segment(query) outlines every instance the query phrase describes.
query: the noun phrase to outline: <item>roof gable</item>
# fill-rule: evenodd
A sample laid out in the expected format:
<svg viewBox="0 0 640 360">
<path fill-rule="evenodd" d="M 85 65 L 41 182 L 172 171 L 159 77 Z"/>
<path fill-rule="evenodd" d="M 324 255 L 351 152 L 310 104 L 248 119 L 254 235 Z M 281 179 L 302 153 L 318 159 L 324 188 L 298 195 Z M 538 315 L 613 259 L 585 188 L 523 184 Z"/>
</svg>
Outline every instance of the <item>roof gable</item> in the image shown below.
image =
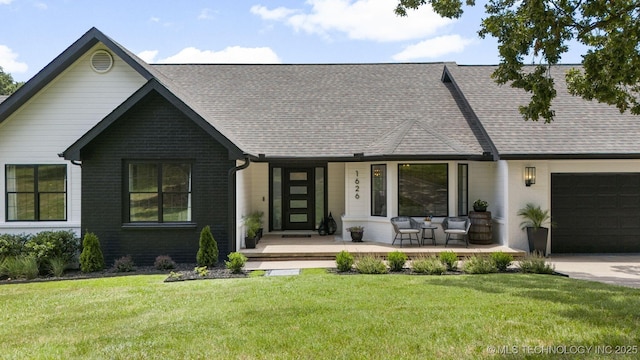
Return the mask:
<svg viewBox="0 0 640 360">
<path fill-rule="evenodd" d="M 232 142 L 212 126 L 190 107 L 158 81 L 155 79 L 151 79 L 146 84 L 95 126 L 91 129 L 61 154 L 66 160 L 82 160 L 80 154 L 81 150 L 103 132 L 142 99 L 152 92 L 156 92 L 166 99 L 170 103 L 189 118 L 217 141 L 229 150 L 230 158 L 236 159 L 244 156 L 242 151 Z"/>
<path fill-rule="evenodd" d="M 4 101 L 0 102 L 0 123 L 2 122 L 25 103 L 82 56 L 90 49 L 99 42 L 103 43 L 108 49 L 112 51 L 147 80 L 151 79 L 154 75 L 154 70 L 126 49 L 105 35 L 97 29 L 93 27 L 82 36 L 15 92 Z"/>
</svg>

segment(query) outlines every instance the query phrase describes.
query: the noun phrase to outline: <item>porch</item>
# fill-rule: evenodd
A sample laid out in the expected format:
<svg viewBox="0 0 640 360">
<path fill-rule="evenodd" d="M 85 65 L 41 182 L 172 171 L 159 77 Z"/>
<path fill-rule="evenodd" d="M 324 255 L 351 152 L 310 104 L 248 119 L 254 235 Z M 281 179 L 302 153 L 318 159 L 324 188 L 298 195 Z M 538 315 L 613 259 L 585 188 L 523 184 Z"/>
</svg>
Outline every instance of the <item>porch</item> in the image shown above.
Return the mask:
<svg viewBox="0 0 640 360">
<path fill-rule="evenodd" d="M 388 253 L 395 251 L 403 251 L 410 259 L 420 256 L 437 255 L 444 251 L 453 251 L 461 258 L 477 254 L 487 254 L 500 251 L 511 254 L 517 259 L 525 256 L 525 251 L 510 248 L 499 244 L 481 245 L 469 244 L 468 248 L 462 243 L 454 242 L 445 247 L 444 244 L 418 246 L 415 241 L 410 246 L 408 242 L 403 242 L 403 246 L 369 241 L 357 242 L 345 241 L 335 236 L 321 236 L 311 232 L 294 234 L 276 233 L 266 234 L 259 242 L 255 249 L 240 249 L 239 251 L 247 257 L 249 261 L 247 269 L 272 269 L 288 267 L 284 263 L 294 261 L 303 261 L 312 267 L 335 267 L 335 257 L 340 251 L 345 250 L 355 255 L 360 254 L 368 254 L 382 257 L 386 257 Z"/>
</svg>

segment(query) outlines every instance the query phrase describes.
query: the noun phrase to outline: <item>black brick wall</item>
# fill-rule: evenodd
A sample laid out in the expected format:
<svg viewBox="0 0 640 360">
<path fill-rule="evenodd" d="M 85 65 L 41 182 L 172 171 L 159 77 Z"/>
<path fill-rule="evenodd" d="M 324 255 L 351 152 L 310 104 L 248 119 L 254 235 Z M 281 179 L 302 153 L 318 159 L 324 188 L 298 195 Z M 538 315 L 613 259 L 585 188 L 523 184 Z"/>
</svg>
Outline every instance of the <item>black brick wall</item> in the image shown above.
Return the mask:
<svg viewBox="0 0 640 360">
<path fill-rule="evenodd" d="M 169 255 L 177 262 L 194 263 L 199 245 L 199 233 L 204 226 L 209 225 L 220 249 L 220 260 L 226 259 L 228 252 L 228 171 L 235 163 L 229 160 L 228 150 L 157 93 L 152 92 L 89 144 L 82 149 L 82 230 L 93 232 L 99 237 L 107 266 L 111 266 L 116 258 L 131 254 L 136 265 L 152 265 L 157 255 Z M 192 165 L 192 221 L 197 226 L 189 228 L 126 228 L 122 224 L 126 222 L 123 206 L 126 201 L 125 161 L 130 160 L 188 160 Z"/>
</svg>

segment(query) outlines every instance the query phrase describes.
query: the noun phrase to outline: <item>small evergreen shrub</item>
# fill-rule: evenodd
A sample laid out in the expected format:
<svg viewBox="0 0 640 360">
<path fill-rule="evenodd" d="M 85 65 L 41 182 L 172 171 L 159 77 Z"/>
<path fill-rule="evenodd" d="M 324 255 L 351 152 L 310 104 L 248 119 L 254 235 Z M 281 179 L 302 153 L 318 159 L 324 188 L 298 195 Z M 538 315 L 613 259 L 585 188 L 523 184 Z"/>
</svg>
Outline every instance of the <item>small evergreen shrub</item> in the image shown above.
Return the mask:
<svg viewBox="0 0 640 360">
<path fill-rule="evenodd" d="M 447 251 L 439 253 L 439 258 L 442 263 L 446 265 L 447 270 L 455 270 L 457 267 L 458 257 L 456 253 L 452 251 Z"/>
<path fill-rule="evenodd" d="M 175 261 L 173 261 L 171 257 L 167 255 L 159 255 L 161 256 L 157 256 L 154 262 L 154 268 L 158 270 L 171 270 L 176 268 L 176 264 Z"/>
<path fill-rule="evenodd" d="M 527 256 L 519 262 L 519 267 L 523 273 L 549 274 L 551 274 L 555 271 L 555 267 L 550 264 L 546 262 L 545 258 L 538 252 L 534 252 L 533 254 Z"/>
<path fill-rule="evenodd" d="M 494 273 L 498 271 L 498 270 L 494 262 L 491 258 L 484 256 L 474 255 L 469 257 L 464 261 L 463 268 L 463 272 L 470 274 L 483 274 Z"/>
<path fill-rule="evenodd" d="M 403 268 L 405 264 L 408 259 L 407 255 L 405 253 L 398 251 L 393 251 L 388 254 L 387 258 L 387 262 L 389 266 L 391 271 L 397 272 L 402 271 Z"/>
<path fill-rule="evenodd" d="M 217 244 L 212 234 L 209 226 L 207 224 L 202 230 L 200 236 L 199 244 L 199 248 L 196 259 L 199 266 L 207 266 L 211 267 L 216 265 L 218 261 L 219 252 Z"/>
<path fill-rule="evenodd" d="M 113 270 L 115 272 L 132 272 L 136 270 L 135 265 L 133 260 L 131 256 L 128 255 L 123 257 L 119 258 L 114 261 Z"/>
<path fill-rule="evenodd" d="M 23 234 L 0 234 L 0 260 L 12 256 L 18 256 L 22 254 L 25 243 L 30 239 L 31 235 Z"/>
<path fill-rule="evenodd" d="M 433 256 L 425 256 L 417 258 L 412 261 L 411 266 L 413 272 L 421 274 L 434 275 L 440 275 L 444 274 L 447 270 L 446 266 L 438 257 L 431 255 Z"/>
<path fill-rule="evenodd" d="M 351 270 L 353 266 L 354 262 L 354 258 L 352 254 L 345 250 L 343 250 L 337 254 L 336 258 L 336 262 L 337 270 L 340 272 L 347 272 Z"/>
<path fill-rule="evenodd" d="M 359 273 L 364 274 L 386 274 L 388 270 L 382 259 L 372 255 L 365 255 L 358 258 L 355 263 L 355 268 Z"/>
<path fill-rule="evenodd" d="M 37 260 L 32 255 L 21 255 L 6 257 L 0 264 L 0 276 L 6 276 L 12 279 L 18 279 L 22 278 L 27 279 L 33 279 L 38 276 L 39 272 Z"/>
<path fill-rule="evenodd" d="M 58 277 L 62 276 L 67 266 L 67 263 L 64 258 L 60 257 L 55 257 L 51 259 L 49 259 L 49 269 L 52 276 Z"/>
<path fill-rule="evenodd" d="M 80 263 L 81 271 L 85 273 L 94 272 L 102 270 L 105 266 L 103 254 L 100 245 L 98 237 L 94 233 L 86 232 L 83 241 L 82 252 L 80 255 Z"/>
<path fill-rule="evenodd" d="M 247 257 L 242 254 L 238 252 L 233 252 L 228 255 L 228 261 L 225 261 L 226 268 L 230 270 L 231 272 L 236 273 L 241 273 L 247 261 Z"/>
<path fill-rule="evenodd" d="M 512 255 L 501 251 L 497 252 L 495 252 L 491 253 L 491 257 L 495 264 L 498 270 L 499 271 L 503 272 L 507 270 L 508 266 L 512 263 L 514 259 Z"/>
</svg>

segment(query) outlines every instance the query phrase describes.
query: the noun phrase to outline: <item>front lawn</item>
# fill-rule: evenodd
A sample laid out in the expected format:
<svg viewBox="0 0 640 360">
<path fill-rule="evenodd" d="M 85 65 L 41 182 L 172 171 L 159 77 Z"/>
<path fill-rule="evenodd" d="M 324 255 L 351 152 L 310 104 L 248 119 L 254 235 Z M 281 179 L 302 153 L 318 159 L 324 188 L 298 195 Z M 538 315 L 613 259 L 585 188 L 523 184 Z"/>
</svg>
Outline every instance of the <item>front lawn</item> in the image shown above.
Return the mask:
<svg viewBox="0 0 640 360">
<path fill-rule="evenodd" d="M 446 276 L 374 275 L 338 275 L 308 271 L 299 276 L 209 280 L 163 283 L 166 276 L 152 275 L 8 285 L 0 285 L 0 359 L 87 359 L 98 358 L 121 359 L 247 359 L 258 358 L 297 359 L 468 359 L 499 357 L 506 352 L 512 358 L 523 358 L 546 352 L 557 352 L 542 358 L 609 358 L 614 351 L 632 353 L 614 358 L 637 358 L 640 344 L 640 290 L 545 275 L 502 274 Z"/>
</svg>

